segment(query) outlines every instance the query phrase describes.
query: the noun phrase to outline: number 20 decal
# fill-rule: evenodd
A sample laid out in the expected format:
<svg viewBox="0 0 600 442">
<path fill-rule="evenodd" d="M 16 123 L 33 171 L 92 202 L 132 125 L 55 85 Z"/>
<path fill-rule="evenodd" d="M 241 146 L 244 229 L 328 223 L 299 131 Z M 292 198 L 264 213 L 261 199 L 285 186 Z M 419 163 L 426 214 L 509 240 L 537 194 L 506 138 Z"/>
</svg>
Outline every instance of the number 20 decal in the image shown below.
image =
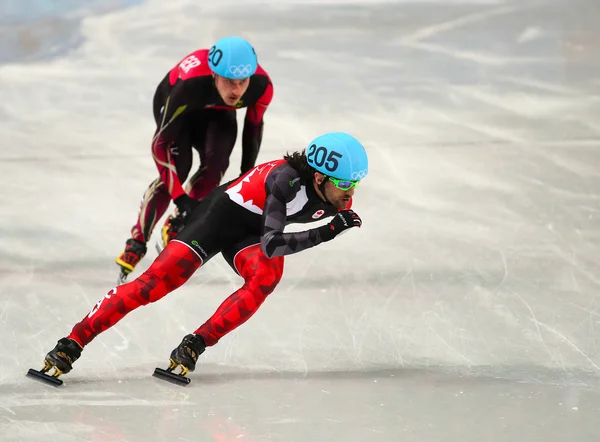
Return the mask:
<svg viewBox="0 0 600 442">
<path fill-rule="evenodd" d="M 223 52 L 215 46 L 212 46 L 208 54 L 208 56 L 214 66 L 218 66 L 223 56 Z"/>
<path fill-rule="evenodd" d="M 308 154 L 307 158 L 310 162 L 311 159 L 319 168 L 325 164 L 325 167 L 328 171 L 333 172 L 338 168 L 339 164 L 338 159 L 344 157 L 340 153 L 333 151 L 329 151 L 323 146 L 318 147 L 313 143 L 308 150 Z"/>
</svg>

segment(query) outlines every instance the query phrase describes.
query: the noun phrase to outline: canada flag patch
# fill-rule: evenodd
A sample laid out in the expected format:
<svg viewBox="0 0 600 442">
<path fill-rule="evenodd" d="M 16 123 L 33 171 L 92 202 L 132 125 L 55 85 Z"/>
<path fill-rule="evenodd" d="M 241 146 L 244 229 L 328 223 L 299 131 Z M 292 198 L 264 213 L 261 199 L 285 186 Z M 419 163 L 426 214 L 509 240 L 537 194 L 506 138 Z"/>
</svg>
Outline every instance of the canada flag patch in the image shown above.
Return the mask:
<svg viewBox="0 0 600 442">
<path fill-rule="evenodd" d="M 317 210 L 312 216 L 313 219 L 317 219 L 323 216 L 325 212 L 324 210 Z"/>
</svg>

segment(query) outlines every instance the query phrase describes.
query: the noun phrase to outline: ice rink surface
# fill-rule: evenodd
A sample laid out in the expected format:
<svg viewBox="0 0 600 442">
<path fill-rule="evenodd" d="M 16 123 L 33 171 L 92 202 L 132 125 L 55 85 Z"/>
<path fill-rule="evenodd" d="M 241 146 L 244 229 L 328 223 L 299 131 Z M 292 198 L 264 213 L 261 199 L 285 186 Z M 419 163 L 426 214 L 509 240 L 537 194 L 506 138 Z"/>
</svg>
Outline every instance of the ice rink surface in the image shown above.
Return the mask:
<svg viewBox="0 0 600 442">
<path fill-rule="evenodd" d="M 600 265 L 600 5 L 596 0 L 514 1 L 337 2 L 151 0 L 137 6 L 85 18 L 78 29 L 79 44 L 57 56 L 0 65 L 0 300 L 0 441 L 275 441 L 532 442 L 597 441 L 600 436 Z M 91 343 L 57 390 L 24 377 L 28 367 L 40 368 L 46 352 L 117 282 L 115 259 L 129 236 L 143 192 L 157 174 L 149 149 L 154 128 L 150 102 L 158 81 L 185 54 L 232 33 L 249 38 L 274 82 L 275 96 L 267 116 L 260 162 L 303 147 L 321 132 L 345 129 L 364 141 L 370 156 L 370 174 L 357 189 L 354 207 L 365 225 L 325 245 L 286 258 L 284 280 L 250 321 L 205 352 L 188 388 L 177 387 L 151 377 L 184 335 L 196 329 L 241 282 L 219 255 L 196 273 L 189 283 L 159 302 L 137 310 Z M 225 180 L 238 176 L 241 155 L 238 143 Z M 155 257 L 156 229 L 149 252 L 134 274 L 139 275 Z"/>
</svg>

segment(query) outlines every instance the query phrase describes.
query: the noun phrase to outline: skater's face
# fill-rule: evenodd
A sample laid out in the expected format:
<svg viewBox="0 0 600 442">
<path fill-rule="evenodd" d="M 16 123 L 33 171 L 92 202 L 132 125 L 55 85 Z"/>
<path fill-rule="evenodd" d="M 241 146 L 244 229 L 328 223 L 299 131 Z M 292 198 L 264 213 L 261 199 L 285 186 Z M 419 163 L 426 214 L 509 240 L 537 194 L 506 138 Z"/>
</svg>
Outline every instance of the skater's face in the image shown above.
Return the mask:
<svg viewBox="0 0 600 442">
<path fill-rule="evenodd" d="M 249 78 L 241 79 L 230 79 L 214 74 L 214 81 L 216 89 L 226 105 L 235 107 L 248 88 L 250 82 Z"/>
<path fill-rule="evenodd" d="M 319 172 L 315 172 L 314 177 L 315 183 L 315 187 L 319 195 L 323 196 L 319 188 L 324 188 L 324 196 L 338 209 L 342 209 L 346 208 L 354 194 L 355 189 L 354 185 L 347 190 L 343 190 L 339 188 L 328 178 Z M 324 181 L 324 187 L 321 186 Z"/>
</svg>

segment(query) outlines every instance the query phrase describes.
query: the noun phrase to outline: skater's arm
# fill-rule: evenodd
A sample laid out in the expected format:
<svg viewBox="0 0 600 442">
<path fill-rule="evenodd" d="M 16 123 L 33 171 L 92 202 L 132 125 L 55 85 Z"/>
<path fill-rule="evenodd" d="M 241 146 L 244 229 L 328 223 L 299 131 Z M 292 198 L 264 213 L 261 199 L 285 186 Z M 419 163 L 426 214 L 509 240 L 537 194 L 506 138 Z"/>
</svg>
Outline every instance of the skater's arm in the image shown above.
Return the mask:
<svg viewBox="0 0 600 442">
<path fill-rule="evenodd" d="M 175 156 L 177 153 L 175 149 L 171 149 L 182 126 L 183 119 L 182 115 L 191 110 L 194 105 L 189 98 L 193 96 L 194 79 L 190 80 L 178 81 L 175 85 L 166 101 L 162 111 L 161 120 L 152 141 L 152 154 L 161 178 L 173 200 L 186 193 L 178 176 L 175 163 Z"/>
<path fill-rule="evenodd" d="M 262 140 L 263 128 L 264 124 L 263 117 L 273 97 L 273 88 L 272 84 L 269 80 L 267 85 L 263 94 L 259 99 L 256 104 L 249 106 L 246 112 L 242 137 L 242 152 L 241 173 L 243 174 L 254 167 L 260 148 Z"/>
<path fill-rule="evenodd" d="M 286 206 L 289 201 L 293 200 L 299 190 L 297 184 L 291 185 L 299 175 L 292 173 L 293 169 L 283 167 L 282 170 L 274 172 L 267 181 L 267 195 L 262 217 L 263 221 L 261 239 L 261 245 L 263 252 L 268 258 L 296 253 L 315 246 L 324 241 L 318 228 L 310 229 L 302 232 L 284 233 L 286 221 Z"/>
</svg>

